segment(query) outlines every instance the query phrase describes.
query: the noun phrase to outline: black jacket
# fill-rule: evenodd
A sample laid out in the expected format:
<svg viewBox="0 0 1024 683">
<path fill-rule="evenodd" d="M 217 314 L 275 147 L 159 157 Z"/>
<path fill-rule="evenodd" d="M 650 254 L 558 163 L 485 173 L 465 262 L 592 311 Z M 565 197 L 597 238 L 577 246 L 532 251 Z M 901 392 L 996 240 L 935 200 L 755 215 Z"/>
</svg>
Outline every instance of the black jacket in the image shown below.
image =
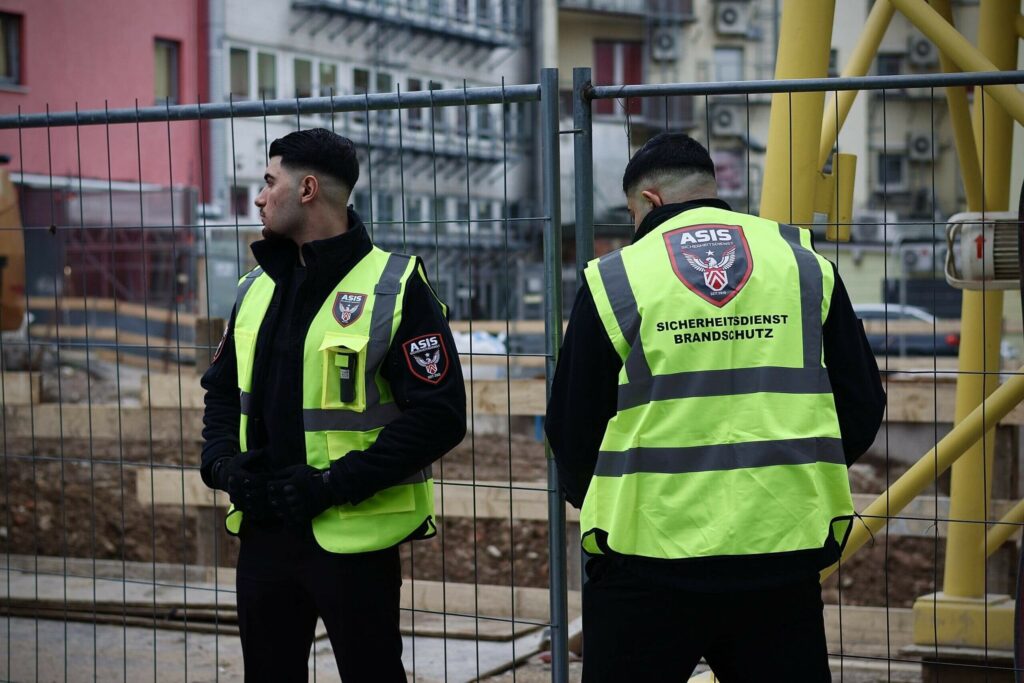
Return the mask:
<svg viewBox="0 0 1024 683">
<path fill-rule="evenodd" d="M 573 306 L 552 385 L 546 420 L 546 431 L 558 468 L 560 486 L 569 503 L 581 507 L 594 471 L 607 423 L 616 414 L 618 377 L 622 364 L 598 316 L 592 295 L 584 279 Z M 835 400 L 844 452 L 849 466 L 870 447 L 881 424 L 885 406 L 885 397 L 875 359 L 837 271 L 828 315 L 823 327 L 823 353 Z M 625 562 L 654 579 L 665 580 L 697 589 L 722 590 L 778 584 L 796 575 L 801 577 L 816 571 L 833 559 L 815 551 L 737 561 L 719 558 L 684 560 L 657 560 L 620 556 L 615 561 Z M 728 204 L 716 198 L 658 207 L 644 219 L 634 238 L 634 243 L 665 221 L 689 209 L 706 205 L 729 210 Z"/>
<path fill-rule="evenodd" d="M 332 463 L 330 481 L 336 501 L 356 504 L 422 470 L 460 442 L 466 432 L 465 390 L 458 356 L 445 313 L 420 270 L 409 279 L 403 296 L 401 320 L 393 343 L 382 364 L 381 373 L 388 382 L 402 414 L 381 431 L 375 443 L 364 451 L 355 451 Z M 349 231 L 333 238 L 302 245 L 304 266 L 300 265 L 298 247 L 287 239 L 264 239 L 251 245 L 257 262 L 276 284 L 274 294 L 257 336 L 248 437 L 249 449 L 263 449 L 266 471 L 273 471 L 306 461 L 302 415 L 303 344 L 309 324 L 342 279 L 371 249 L 371 241 L 360 218 L 349 208 Z M 201 472 L 204 482 L 211 487 L 214 462 L 237 454 L 240 409 L 233 336 L 234 310 L 219 352 L 200 382 L 206 391 Z M 450 364 L 444 377 L 436 384 L 424 380 L 405 357 L 401 343 L 432 333 L 441 334 Z"/>
</svg>

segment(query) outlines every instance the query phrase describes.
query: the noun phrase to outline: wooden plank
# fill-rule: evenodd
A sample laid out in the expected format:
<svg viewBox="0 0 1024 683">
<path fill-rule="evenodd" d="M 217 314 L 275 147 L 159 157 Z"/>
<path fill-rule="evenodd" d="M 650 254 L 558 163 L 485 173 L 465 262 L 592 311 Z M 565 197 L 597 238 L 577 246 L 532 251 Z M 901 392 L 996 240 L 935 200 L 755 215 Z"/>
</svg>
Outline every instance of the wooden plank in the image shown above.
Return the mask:
<svg viewBox="0 0 1024 683">
<path fill-rule="evenodd" d="M 41 403 L 41 375 L 37 372 L 2 372 L 2 382 L 3 404 L 8 405 L 29 405 Z"/>
<path fill-rule="evenodd" d="M 147 318 L 151 323 L 172 324 L 176 321 L 181 324 L 191 326 L 195 324 L 197 316 L 194 314 L 165 308 L 153 305 L 146 305 L 105 298 L 64 297 L 55 300 L 53 297 L 37 296 L 28 297 L 28 305 L 30 309 L 53 311 L 56 308 L 62 311 L 116 312 L 120 315 Z"/>
<path fill-rule="evenodd" d="M 546 385 L 544 379 L 495 380 L 476 380 L 466 386 L 467 396 L 472 396 L 475 414 L 504 416 L 509 414 L 531 416 L 545 414 Z M 193 408 L 200 409 L 204 406 L 204 391 L 199 383 L 199 378 L 183 371 L 180 375 L 176 373 L 154 373 L 141 379 L 141 399 L 143 405 L 161 408 L 178 408 L 181 404 L 187 409 Z M 511 393 L 511 412 L 508 404 Z"/>
<path fill-rule="evenodd" d="M 514 489 L 505 481 L 477 481 L 475 487 L 471 481 L 446 481 L 435 486 L 435 510 L 439 516 L 449 518 L 506 519 L 525 521 L 544 521 L 548 520 L 546 482 L 514 482 Z M 196 470 L 182 471 L 140 468 L 135 470 L 136 496 L 141 505 L 202 506 L 228 507 L 226 494 L 216 493 L 205 486 Z M 904 510 L 893 516 L 883 533 L 907 537 L 946 537 L 949 523 L 941 521 L 949 517 L 949 497 L 923 494 L 912 501 Z M 992 519 L 999 519 L 1014 505 L 1015 501 L 997 499 L 992 501 Z M 858 493 L 853 495 L 855 510 L 864 510 L 879 495 Z M 578 522 L 580 511 L 566 505 L 566 517 L 570 524 Z"/>
<path fill-rule="evenodd" d="M 54 404 L 28 406 L 4 405 L 5 429 L 8 437 L 21 438 L 106 439 L 129 441 L 162 441 L 170 443 L 199 440 L 202 428 L 202 411 L 197 409 L 178 410 L 170 408 L 120 407 L 114 404 Z"/>
<path fill-rule="evenodd" d="M 546 482 L 515 482 L 512 489 L 506 481 L 477 481 L 475 488 L 470 481 L 446 481 L 435 486 L 435 510 L 439 516 L 456 518 L 461 517 L 484 519 L 508 519 L 510 515 L 509 499 L 512 498 L 511 517 L 518 520 L 544 521 L 548 520 Z M 229 501 L 224 493 L 214 491 L 205 486 L 197 470 L 179 470 L 136 468 L 135 475 L 137 501 L 142 505 L 201 506 L 216 506 L 226 508 Z M 566 505 L 566 513 L 568 522 L 578 522 L 578 511 Z"/>
</svg>

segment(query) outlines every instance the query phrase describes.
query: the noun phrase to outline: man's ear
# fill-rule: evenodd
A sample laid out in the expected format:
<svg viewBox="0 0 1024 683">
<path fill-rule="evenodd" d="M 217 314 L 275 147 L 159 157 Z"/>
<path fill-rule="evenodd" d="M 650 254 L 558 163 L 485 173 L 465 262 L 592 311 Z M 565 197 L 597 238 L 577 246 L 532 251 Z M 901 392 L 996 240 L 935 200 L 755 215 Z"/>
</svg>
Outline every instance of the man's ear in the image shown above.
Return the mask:
<svg viewBox="0 0 1024 683">
<path fill-rule="evenodd" d="M 658 192 L 650 190 L 642 190 L 641 195 L 655 207 L 660 207 L 664 205 L 663 199 Z"/>
<path fill-rule="evenodd" d="M 312 175 L 307 175 L 302 178 L 299 185 L 300 193 L 300 202 L 305 203 L 313 200 L 319 194 L 319 184 L 317 178 Z"/>
</svg>

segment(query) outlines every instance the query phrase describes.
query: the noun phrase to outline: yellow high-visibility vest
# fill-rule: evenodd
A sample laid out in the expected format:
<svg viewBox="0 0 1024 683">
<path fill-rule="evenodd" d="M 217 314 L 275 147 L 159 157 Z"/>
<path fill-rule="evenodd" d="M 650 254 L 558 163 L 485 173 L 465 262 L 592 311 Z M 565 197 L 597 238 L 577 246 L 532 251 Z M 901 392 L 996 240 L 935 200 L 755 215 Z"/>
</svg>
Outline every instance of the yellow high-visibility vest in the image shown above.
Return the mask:
<svg viewBox="0 0 1024 683">
<path fill-rule="evenodd" d="M 831 265 L 812 250 L 809 231 L 717 208 L 703 207 L 680 213 L 637 242 L 590 263 L 584 273 L 604 328 L 624 364 L 619 375 L 617 414 L 607 424 L 593 477 L 581 513 L 582 544 L 589 553 L 601 553 L 603 545 L 615 553 L 665 559 L 737 556 L 816 549 L 845 543 L 853 509 L 835 405 L 822 355 L 822 330 L 835 280 Z"/>
<path fill-rule="evenodd" d="M 374 248 L 343 278 L 315 315 L 306 333 L 303 352 L 302 406 L 307 464 L 318 469 L 327 469 L 331 462 L 371 446 L 383 428 L 399 414 L 388 384 L 379 371 L 401 320 L 401 304 L 407 281 L 416 270 L 416 259 Z M 398 484 L 383 490 L 357 505 L 345 504 L 329 508 L 312 521 L 313 534 L 321 547 L 335 553 L 355 553 L 384 549 L 404 540 L 427 523 L 426 537 L 434 534 L 433 481 L 429 467 Z M 248 449 L 248 424 L 257 336 L 274 292 L 274 281 L 258 267 L 239 281 L 234 336 L 241 409 L 239 440 L 242 452 Z M 231 507 L 225 523 L 232 534 L 240 530 L 242 512 Z"/>
</svg>

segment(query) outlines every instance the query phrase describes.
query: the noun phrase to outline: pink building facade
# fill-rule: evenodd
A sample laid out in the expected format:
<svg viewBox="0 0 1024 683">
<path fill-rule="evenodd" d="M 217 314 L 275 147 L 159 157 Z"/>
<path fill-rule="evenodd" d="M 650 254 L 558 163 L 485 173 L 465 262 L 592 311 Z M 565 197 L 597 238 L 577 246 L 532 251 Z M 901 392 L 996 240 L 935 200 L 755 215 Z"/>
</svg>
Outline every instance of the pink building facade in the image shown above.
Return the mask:
<svg viewBox="0 0 1024 683">
<path fill-rule="evenodd" d="M 208 72 L 205 0 L 0 0 L 0 29 L 4 41 L 0 66 L 0 115 L 67 111 L 162 106 L 168 99 L 172 104 L 208 101 Z M 75 128 L 52 128 L 32 129 L 0 131 L 0 154 L 10 155 L 12 175 L 17 182 L 20 170 L 29 175 L 121 181 L 142 181 L 147 184 L 201 187 L 202 181 L 198 123 L 183 123 L 110 126 L 109 134 L 103 125 Z"/>
</svg>

